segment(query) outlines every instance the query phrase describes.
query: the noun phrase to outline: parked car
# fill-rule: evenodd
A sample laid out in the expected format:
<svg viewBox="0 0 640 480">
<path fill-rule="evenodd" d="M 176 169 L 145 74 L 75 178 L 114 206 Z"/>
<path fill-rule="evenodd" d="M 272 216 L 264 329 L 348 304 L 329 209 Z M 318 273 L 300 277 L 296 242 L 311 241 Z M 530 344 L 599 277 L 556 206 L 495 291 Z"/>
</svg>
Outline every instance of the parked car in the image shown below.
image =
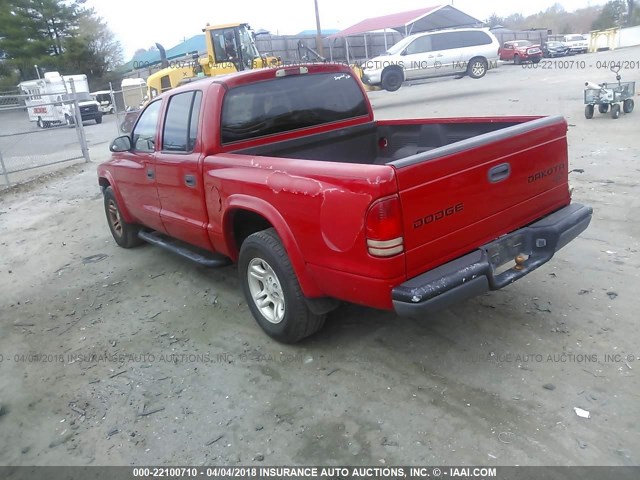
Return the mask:
<svg viewBox="0 0 640 480">
<path fill-rule="evenodd" d="M 282 342 L 295 342 L 319 330 L 329 312 L 343 301 L 394 311 L 400 315 L 423 316 L 489 290 L 503 288 L 538 268 L 589 226 L 592 208 L 572 203 L 568 180 L 567 123 L 562 117 L 507 117 L 392 120 L 375 121 L 365 90 L 347 65 L 318 64 L 249 71 L 201 80 L 162 93 L 144 108 L 130 135 L 118 137 L 111 145 L 112 158 L 97 168 L 108 224 L 116 243 L 126 249 L 147 241 L 211 268 L 238 263 L 239 278 L 249 310 L 265 333 Z"/>
<path fill-rule="evenodd" d="M 588 51 L 589 41 L 585 35 L 577 34 L 570 34 L 563 37 L 563 43 L 569 48 L 572 53 L 585 53 Z"/>
<path fill-rule="evenodd" d="M 569 47 L 564 44 L 564 43 L 556 41 L 550 41 L 543 44 L 542 47 L 543 56 L 547 58 L 553 58 L 571 55 L 572 53 Z"/>
<path fill-rule="evenodd" d="M 538 63 L 542 57 L 542 51 L 539 45 L 535 44 L 527 40 L 517 40 L 505 42 L 499 51 L 499 59 L 505 61 L 512 61 L 516 64 L 519 64 L 527 62 Z"/>
<path fill-rule="evenodd" d="M 369 60 L 363 64 L 363 83 L 373 86 L 381 85 L 387 91 L 397 91 L 404 81 L 451 75 L 467 75 L 475 79 L 482 78 L 489 69 L 497 67 L 497 51 L 500 43 L 488 29 L 467 28 L 435 32 L 420 33 L 406 37 L 393 46 L 383 55 Z"/>
</svg>

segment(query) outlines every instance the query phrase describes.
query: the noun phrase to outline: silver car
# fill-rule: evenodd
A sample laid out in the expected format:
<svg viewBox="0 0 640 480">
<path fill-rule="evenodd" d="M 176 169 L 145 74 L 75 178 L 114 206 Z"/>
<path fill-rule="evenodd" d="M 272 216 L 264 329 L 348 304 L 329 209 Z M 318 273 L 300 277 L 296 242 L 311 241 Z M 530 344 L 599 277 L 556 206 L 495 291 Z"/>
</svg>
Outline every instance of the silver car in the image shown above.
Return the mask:
<svg viewBox="0 0 640 480">
<path fill-rule="evenodd" d="M 451 75 L 468 75 L 475 79 L 483 77 L 489 69 L 497 67 L 499 43 L 495 36 L 487 29 L 473 28 L 464 28 L 432 32 L 421 33 L 406 37 L 392 47 L 383 55 L 367 61 L 363 64 L 363 83 L 374 86 L 378 85 L 389 91 L 397 91 L 404 81 Z"/>
</svg>

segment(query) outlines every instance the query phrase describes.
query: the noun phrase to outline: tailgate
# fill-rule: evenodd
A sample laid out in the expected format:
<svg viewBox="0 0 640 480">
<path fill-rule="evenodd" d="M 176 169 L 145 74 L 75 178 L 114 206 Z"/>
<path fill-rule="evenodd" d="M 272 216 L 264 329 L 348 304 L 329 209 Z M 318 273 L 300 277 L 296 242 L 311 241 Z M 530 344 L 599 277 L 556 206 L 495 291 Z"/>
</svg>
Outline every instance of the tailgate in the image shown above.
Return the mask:
<svg viewBox="0 0 640 480">
<path fill-rule="evenodd" d="M 406 255 L 407 277 L 410 278 L 466 253 L 498 237 L 532 222 L 570 203 L 566 133 L 567 125 L 563 117 L 547 117 L 531 120 L 390 163 L 396 168 L 402 209 Z M 489 123 L 497 119 L 485 119 Z"/>
</svg>

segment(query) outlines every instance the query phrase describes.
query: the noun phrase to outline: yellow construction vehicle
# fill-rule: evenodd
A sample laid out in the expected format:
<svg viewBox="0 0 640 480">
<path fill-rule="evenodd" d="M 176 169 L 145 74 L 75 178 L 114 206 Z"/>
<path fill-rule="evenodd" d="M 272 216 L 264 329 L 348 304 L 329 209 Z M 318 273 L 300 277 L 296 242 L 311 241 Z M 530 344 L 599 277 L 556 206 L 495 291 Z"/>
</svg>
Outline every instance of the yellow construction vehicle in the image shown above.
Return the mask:
<svg viewBox="0 0 640 480">
<path fill-rule="evenodd" d="M 200 57 L 195 53 L 191 59 L 179 60 L 168 62 L 163 54 L 163 69 L 149 76 L 147 82 L 149 99 L 196 77 L 222 75 L 244 70 L 277 66 L 281 64 L 280 58 L 263 56 L 258 51 L 255 44 L 254 34 L 247 23 L 236 23 L 213 26 L 207 26 L 202 30 L 205 34 L 207 49 L 207 58 Z M 160 49 L 162 54 L 164 49 Z"/>
</svg>

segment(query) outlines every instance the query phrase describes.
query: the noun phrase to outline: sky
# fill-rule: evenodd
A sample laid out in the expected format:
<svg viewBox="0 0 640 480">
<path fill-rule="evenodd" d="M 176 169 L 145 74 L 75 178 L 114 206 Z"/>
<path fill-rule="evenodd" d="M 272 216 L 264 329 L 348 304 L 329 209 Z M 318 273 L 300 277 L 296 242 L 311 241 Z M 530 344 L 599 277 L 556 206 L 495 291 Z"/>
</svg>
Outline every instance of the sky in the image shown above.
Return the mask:
<svg viewBox="0 0 640 480">
<path fill-rule="evenodd" d="M 159 41 L 167 49 L 199 33 L 208 21 L 212 25 L 235 22 L 249 23 L 254 30 L 265 29 L 275 34 L 295 34 L 301 31 L 315 28 L 314 0 L 240 0 L 236 1 L 200 0 L 180 0 L 176 2 L 152 0 L 88 0 L 87 4 L 95 9 L 106 22 L 123 46 L 125 59 L 130 60 L 137 48 L 147 48 Z M 389 2 L 374 0 L 318 0 L 322 28 L 341 30 L 366 18 L 447 3 L 481 20 L 488 18 L 493 12 L 503 17 L 513 13 L 534 14 L 559 2 L 567 11 L 604 3 L 604 0 L 529 0 L 521 2 L 510 0 L 455 0 L 451 1 L 409 0 L 396 0 Z"/>
</svg>

